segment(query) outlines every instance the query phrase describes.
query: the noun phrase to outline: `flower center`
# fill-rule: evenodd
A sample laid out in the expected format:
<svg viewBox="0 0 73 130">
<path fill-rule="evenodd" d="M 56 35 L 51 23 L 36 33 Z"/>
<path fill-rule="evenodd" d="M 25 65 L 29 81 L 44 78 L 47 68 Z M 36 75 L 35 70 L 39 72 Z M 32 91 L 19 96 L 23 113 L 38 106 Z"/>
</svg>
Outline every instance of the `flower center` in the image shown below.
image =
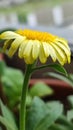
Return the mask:
<svg viewBox="0 0 73 130">
<path fill-rule="evenodd" d="M 51 41 L 54 42 L 54 41 L 56 37 L 56 36 L 53 35 L 47 32 L 43 32 L 31 30 L 25 29 L 27 30 L 18 30 L 17 33 L 23 36 L 26 36 L 28 38 L 26 39 L 37 40 L 47 42 Z"/>
</svg>

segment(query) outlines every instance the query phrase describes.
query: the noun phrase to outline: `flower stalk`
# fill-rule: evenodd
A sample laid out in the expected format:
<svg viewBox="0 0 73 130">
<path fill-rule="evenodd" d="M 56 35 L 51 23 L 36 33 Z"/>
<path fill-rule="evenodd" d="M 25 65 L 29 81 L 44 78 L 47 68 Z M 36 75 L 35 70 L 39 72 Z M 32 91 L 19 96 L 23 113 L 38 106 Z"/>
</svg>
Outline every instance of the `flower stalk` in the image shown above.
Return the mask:
<svg viewBox="0 0 73 130">
<path fill-rule="evenodd" d="M 25 126 L 26 110 L 26 97 L 28 89 L 28 86 L 29 80 L 31 76 L 32 65 L 27 65 L 27 66 L 24 79 L 22 91 L 21 96 L 20 110 L 20 130 L 25 130 L 26 129 Z"/>
</svg>

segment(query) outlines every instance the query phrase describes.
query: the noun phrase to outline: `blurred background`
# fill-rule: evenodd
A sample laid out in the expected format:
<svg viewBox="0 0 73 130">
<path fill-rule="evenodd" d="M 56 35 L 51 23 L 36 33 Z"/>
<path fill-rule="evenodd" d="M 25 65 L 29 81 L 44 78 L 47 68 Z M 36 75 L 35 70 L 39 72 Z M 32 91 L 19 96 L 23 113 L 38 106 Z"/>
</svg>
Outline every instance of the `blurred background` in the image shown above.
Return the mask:
<svg viewBox="0 0 73 130">
<path fill-rule="evenodd" d="M 0 0 L 0 29 L 4 29 L 8 27 L 19 28 L 17 27 L 22 27 L 27 25 L 33 27 L 42 26 L 50 28 L 49 27 L 49 26 L 54 27 L 68 27 L 72 29 L 73 27 L 72 28 L 73 20 L 73 0 Z"/>
<path fill-rule="evenodd" d="M 42 31 L 50 32 L 51 33 L 67 39 L 69 43 L 70 49 L 71 47 L 72 57 L 73 55 L 73 0 L 0 0 L 0 32 L 11 29 L 11 30 L 22 29 L 28 28 L 30 29 L 34 29 Z M 10 62 L 9 59 L 6 57 L 5 56 L 7 63 L 8 64 L 16 67 L 19 66 L 17 65 L 22 66 L 21 63 L 20 65 L 14 56 L 15 63 L 10 58 Z M 67 67 L 69 72 L 73 72 L 72 65 L 73 67 L 73 59 L 70 66 L 69 64 Z M 25 67 L 23 66 L 22 70 Z M 14 64 L 18 64 L 16 65 Z"/>
</svg>

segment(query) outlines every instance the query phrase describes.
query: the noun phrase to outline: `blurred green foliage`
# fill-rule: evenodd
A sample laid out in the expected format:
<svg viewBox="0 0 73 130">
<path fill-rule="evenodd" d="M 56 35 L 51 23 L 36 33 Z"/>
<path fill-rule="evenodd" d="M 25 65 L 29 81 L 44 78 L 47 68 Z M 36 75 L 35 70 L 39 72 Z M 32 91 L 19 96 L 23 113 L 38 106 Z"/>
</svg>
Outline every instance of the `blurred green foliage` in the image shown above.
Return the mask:
<svg viewBox="0 0 73 130">
<path fill-rule="evenodd" d="M 20 70 L 6 66 L 6 65 L 2 60 L 0 63 L 0 70 L 1 82 L 2 80 L 4 94 L 5 94 L 8 100 L 8 106 L 13 109 L 15 107 L 19 107 L 20 103 L 21 91 L 22 89 L 24 76 L 21 70 Z M 38 83 L 33 84 L 33 86 L 29 88 L 27 98 L 27 106 L 29 106 L 32 100 L 35 96 L 42 97 L 49 95 L 52 95 L 53 94 L 53 90 L 47 85 L 42 82 L 38 82 Z"/>
<path fill-rule="evenodd" d="M 27 14 L 22 12 L 20 13 L 18 13 L 18 21 L 21 23 L 27 23 Z"/>
</svg>

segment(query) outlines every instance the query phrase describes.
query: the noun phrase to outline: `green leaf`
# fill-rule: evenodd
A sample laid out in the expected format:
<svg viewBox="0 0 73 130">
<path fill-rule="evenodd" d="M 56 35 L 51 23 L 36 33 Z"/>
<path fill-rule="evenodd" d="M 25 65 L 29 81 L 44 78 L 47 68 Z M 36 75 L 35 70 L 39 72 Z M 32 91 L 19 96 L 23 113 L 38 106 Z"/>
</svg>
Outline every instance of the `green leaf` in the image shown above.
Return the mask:
<svg viewBox="0 0 73 130">
<path fill-rule="evenodd" d="M 60 117 L 57 122 L 58 122 L 59 125 L 66 127 L 70 130 L 73 130 L 73 123 L 67 120 L 67 117 L 66 117 L 64 115 L 60 116 Z"/>
<path fill-rule="evenodd" d="M 7 119 L 1 116 L 0 117 L 0 121 L 7 129 L 8 130 L 15 130 L 12 126 L 12 124 L 7 121 Z"/>
<path fill-rule="evenodd" d="M 72 108 L 73 108 L 73 95 L 71 95 L 67 97 L 68 100 Z"/>
<path fill-rule="evenodd" d="M 56 74 L 58 73 L 49 72 L 48 75 L 53 77 L 56 78 L 60 79 L 60 80 L 64 81 L 69 84 L 69 85 L 73 87 L 73 81 L 69 79 L 71 78 L 67 77 L 63 76 L 65 75 Z"/>
<path fill-rule="evenodd" d="M 30 106 L 32 102 L 32 98 L 31 95 L 27 94 L 26 99 L 26 106 L 29 107 Z"/>
<path fill-rule="evenodd" d="M 1 126 L 0 129 L 1 130 L 2 130 Z"/>
<path fill-rule="evenodd" d="M 63 125 L 57 124 L 59 123 L 55 123 L 47 130 L 73 130 L 71 129 L 70 128 L 70 127 Z"/>
<path fill-rule="evenodd" d="M 64 115 L 60 116 L 56 123 L 55 123 L 47 130 L 73 130 L 73 124 L 69 121 L 67 120 L 66 116 L 62 116 Z"/>
<path fill-rule="evenodd" d="M 16 125 L 14 117 L 11 111 L 3 104 L 1 100 L 0 101 L 0 105 L 3 117 L 0 117 L 1 122 L 3 123 L 3 119 L 4 121 L 5 125 L 6 123 L 5 122 L 7 122 L 10 126 L 10 128 L 11 126 L 13 130 L 18 130 L 17 126 Z"/>
<path fill-rule="evenodd" d="M 38 82 L 31 87 L 29 92 L 32 97 L 37 96 L 41 97 L 53 94 L 53 90 L 47 85 L 42 82 Z"/>
<path fill-rule="evenodd" d="M 50 110 L 47 114 L 48 115 L 45 115 L 43 119 L 39 122 L 35 129 L 36 130 L 46 130 L 59 118 L 63 111 L 63 105 L 62 104 L 57 102 L 58 103 L 53 102 L 55 103 L 48 104 L 48 109 L 50 107 L 49 111 Z"/>
<path fill-rule="evenodd" d="M 73 119 L 73 109 L 69 110 L 68 109 L 67 116 L 68 121 L 72 121 Z"/>
<path fill-rule="evenodd" d="M 17 104 L 18 101 L 19 103 L 21 91 L 23 83 L 23 78 L 24 78 L 23 74 L 20 70 L 11 68 L 10 67 L 6 67 L 5 72 L 4 70 L 4 75 L 2 77 L 3 88 L 4 92 L 6 95 L 9 101 L 9 104 L 11 108 L 16 104 Z"/>
<path fill-rule="evenodd" d="M 63 74 L 67 76 L 68 75 L 67 72 L 64 67 L 59 64 L 52 64 L 49 66 L 58 72 Z"/>
<path fill-rule="evenodd" d="M 57 107 L 62 106 L 62 108 L 64 107 L 63 106 L 60 102 L 61 101 L 50 101 L 46 103 L 46 104 L 48 108 L 49 109 L 53 111 L 55 110 L 53 109 L 59 108 Z M 62 109 L 62 111 L 64 110 Z"/>
<path fill-rule="evenodd" d="M 34 71 L 46 68 L 52 68 L 56 71 L 60 73 L 62 73 L 62 74 L 67 76 L 68 74 L 64 67 L 59 64 L 45 64 L 47 65 L 40 66 L 33 69 L 32 71 Z"/>
<path fill-rule="evenodd" d="M 26 125 L 26 130 L 47 130 L 48 128 L 49 127 L 57 120 L 62 113 L 63 109 L 63 108 L 62 104 L 58 103 L 57 105 L 52 108 L 48 107 L 48 105 L 47 105 L 40 99 L 36 97 L 35 97 L 33 101 L 31 106 L 27 112 Z"/>
<path fill-rule="evenodd" d="M 70 77 L 73 82 L 73 74 L 69 74 Z"/>
<path fill-rule="evenodd" d="M 0 61 L 0 78 L 4 73 L 4 71 L 6 66 L 4 62 L 5 61 Z"/>
<path fill-rule="evenodd" d="M 26 130 L 34 130 L 34 129 L 40 120 L 43 119 L 46 114 L 47 114 L 48 110 L 47 106 L 46 105 L 40 98 L 36 97 L 35 97 L 32 102 L 31 106 L 27 112 L 26 121 Z"/>
<path fill-rule="evenodd" d="M 4 72 L 4 74 L 2 78 L 3 83 L 7 85 L 8 86 L 15 87 L 16 91 L 18 88 L 19 87 L 21 87 L 23 83 L 23 75 L 21 71 L 20 70 L 8 67 L 7 66 Z"/>
</svg>

